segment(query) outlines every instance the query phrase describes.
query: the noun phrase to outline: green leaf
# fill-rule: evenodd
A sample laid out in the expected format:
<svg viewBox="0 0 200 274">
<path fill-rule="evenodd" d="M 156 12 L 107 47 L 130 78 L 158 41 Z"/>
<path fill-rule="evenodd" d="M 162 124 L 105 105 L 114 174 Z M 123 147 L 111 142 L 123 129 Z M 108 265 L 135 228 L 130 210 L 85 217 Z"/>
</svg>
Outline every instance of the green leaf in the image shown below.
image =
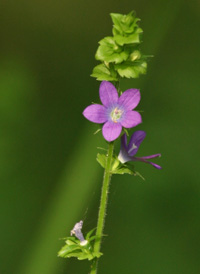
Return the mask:
<svg viewBox="0 0 200 274">
<path fill-rule="evenodd" d="M 102 46 L 106 46 L 111 47 L 109 48 L 116 51 L 120 51 L 120 47 L 117 45 L 116 44 L 114 38 L 111 36 L 107 36 L 109 37 L 106 37 L 99 41 L 99 44 Z"/>
<path fill-rule="evenodd" d="M 141 179 L 145 181 L 145 178 L 137 171 L 135 171 L 134 175 L 137 176 L 139 176 Z"/>
<path fill-rule="evenodd" d="M 127 28 L 131 28 L 130 27 L 134 21 L 135 18 L 134 13 L 133 11 L 128 14 L 129 15 L 124 15 L 116 13 L 112 13 L 110 14 L 113 22 L 114 24 L 114 26 L 115 30 L 116 30 L 122 34 L 123 32 L 127 30 Z"/>
<path fill-rule="evenodd" d="M 129 62 L 125 62 L 121 64 L 115 65 L 115 67 L 117 71 L 121 77 L 130 78 L 138 78 L 140 74 L 144 74 L 146 73 L 147 65 L 146 61 L 140 60 L 142 61 Z"/>
<path fill-rule="evenodd" d="M 87 240 L 89 240 L 90 236 L 93 234 L 96 229 L 97 228 L 94 228 L 88 232 L 85 238 Z"/>
<path fill-rule="evenodd" d="M 68 238 L 66 242 L 66 244 L 70 246 L 71 245 L 77 244 L 77 241 L 73 241 Z"/>
<path fill-rule="evenodd" d="M 123 164 L 118 160 L 119 162 L 119 164 L 117 168 L 112 171 L 113 174 L 121 174 L 119 175 L 128 174 L 133 175 L 135 174 L 134 167 L 134 166 L 131 161 L 131 163 L 128 162 Z"/>
<path fill-rule="evenodd" d="M 77 239 L 75 243 L 74 241 L 75 237 L 67 237 L 66 244 L 66 245 L 62 247 L 58 254 L 59 257 L 68 258 L 75 257 L 79 260 L 84 260 L 86 259 L 91 260 L 95 258 L 95 257 L 99 257 L 103 254 L 99 252 L 95 253 L 93 251 L 93 246 L 89 243 L 100 237 L 95 235 L 93 236 L 91 236 L 94 232 L 96 228 L 94 228 L 87 233 L 86 238 L 86 240 L 89 242 L 85 245 L 81 245 L 80 241 L 78 240 Z"/>
<path fill-rule="evenodd" d="M 93 252 L 91 245 L 83 246 L 76 245 L 74 246 L 69 246 L 65 245 L 59 252 L 58 255 L 59 257 L 68 258 L 75 257 L 79 260 L 84 260 L 86 259 L 91 260 L 95 258 L 95 257 L 99 257 L 103 254 L 99 252 Z M 93 239 L 92 238 L 91 236 L 91 242 Z M 94 239 L 97 237 L 95 236 L 93 237 L 95 237 Z"/>
<path fill-rule="evenodd" d="M 134 50 L 130 55 L 129 57 L 132 62 L 141 58 L 141 54 L 139 50 Z"/>
<path fill-rule="evenodd" d="M 106 156 L 107 155 L 103 154 L 98 153 L 97 156 L 97 158 L 96 159 L 99 164 L 104 168 L 105 168 L 106 164 Z"/>
<path fill-rule="evenodd" d="M 106 164 L 107 158 L 105 154 L 102 154 L 98 153 L 97 156 L 97 160 L 102 167 L 105 168 L 106 166 Z M 112 158 L 111 167 L 111 171 L 112 173 L 117 169 L 120 164 L 120 162 L 116 156 L 115 156 L 113 157 Z"/>
<path fill-rule="evenodd" d="M 107 63 L 113 62 L 117 64 L 127 60 L 128 56 L 128 52 L 124 51 L 123 48 L 116 44 L 115 39 L 112 37 L 106 37 L 100 41 L 99 44 L 100 44 L 97 50 L 95 57 L 96 59 L 105 62 L 109 62 Z"/>
<path fill-rule="evenodd" d="M 114 37 L 117 44 L 121 46 L 125 45 L 126 44 L 139 44 L 140 42 L 140 37 L 139 33 L 134 33 L 128 36 L 117 35 Z"/>
<path fill-rule="evenodd" d="M 82 252 L 74 252 L 67 254 L 64 256 L 62 257 L 65 258 L 78 257 L 81 253 Z"/>
<path fill-rule="evenodd" d="M 90 253 L 86 254 L 88 253 L 81 253 L 77 256 L 78 260 L 85 260 L 86 259 L 91 260 L 95 257 Z"/>
<path fill-rule="evenodd" d="M 81 251 L 79 252 L 73 252 L 67 255 L 65 258 L 77 257 L 78 260 L 82 260 L 87 259 L 89 260 L 93 258 L 94 257 L 90 254 L 84 253 Z"/>
<path fill-rule="evenodd" d="M 127 134 L 125 135 L 129 136 L 129 133 L 127 129 L 125 128 L 123 128 L 123 131 Z"/>
<path fill-rule="evenodd" d="M 120 161 L 118 160 L 117 156 L 116 156 L 112 158 L 112 161 L 111 166 L 112 164 L 111 169 L 112 174 L 113 172 L 114 171 L 117 169 L 118 169 L 119 165 L 120 165 Z"/>
<path fill-rule="evenodd" d="M 143 179 L 144 180 L 145 180 L 143 176 L 138 172 L 137 173 L 134 169 L 134 166 L 132 162 L 128 162 L 123 164 L 119 161 L 118 157 L 116 155 L 112 157 L 111 169 L 111 173 L 113 174 L 117 174 L 121 175 L 125 174 L 134 175 L 136 176 L 137 175 Z M 97 156 L 97 160 L 102 167 L 105 168 L 107 158 L 105 154 L 102 154 L 98 153 Z M 90 237 L 95 229 L 94 229 L 87 233 L 86 239 L 90 242 L 97 238 L 97 236 L 95 235 L 91 237 Z"/>
<path fill-rule="evenodd" d="M 126 15 L 124 15 L 115 13 L 111 13 L 111 17 L 114 24 L 113 29 L 113 35 L 119 35 L 119 34 L 123 36 L 129 34 L 136 32 L 137 32 L 138 27 L 137 22 L 141 19 L 137 18 L 136 19 L 135 12 L 133 11 Z"/>
<path fill-rule="evenodd" d="M 80 249 L 80 246 L 76 245 L 72 245 L 68 246 L 70 245 L 65 245 L 65 247 L 64 245 L 58 253 L 59 258 L 60 257 L 64 257 L 64 259 L 67 255 L 68 257 L 68 254 L 76 250 Z"/>
<path fill-rule="evenodd" d="M 98 239 L 99 241 L 100 237 L 96 235 L 95 235 L 91 237 L 90 236 L 89 242 L 94 241 L 92 240 Z"/>
<path fill-rule="evenodd" d="M 101 131 L 101 128 L 100 128 L 96 130 L 93 134 L 95 135 Z"/>
<path fill-rule="evenodd" d="M 127 167 L 122 166 L 121 168 L 120 166 L 120 168 L 113 171 L 111 172 L 114 174 L 121 174 L 119 175 L 128 174 L 133 175 L 134 173 L 132 170 Z"/>
<path fill-rule="evenodd" d="M 97 78 L 97 80 L 101 81 L 105 80 L 106 81 L 118 81 L 117 75 L 116 71 L 111 68 L 108 68 L 105 64 L 101 64 L 94 67 L 92 74 L 91 75 L 91 76 Z"/>
<path fill-rule="evenodd" d="M 102 256 L 104 254 L 100 252 L 93 252 L 93 256 L 98 258 Z"/>
</svg>

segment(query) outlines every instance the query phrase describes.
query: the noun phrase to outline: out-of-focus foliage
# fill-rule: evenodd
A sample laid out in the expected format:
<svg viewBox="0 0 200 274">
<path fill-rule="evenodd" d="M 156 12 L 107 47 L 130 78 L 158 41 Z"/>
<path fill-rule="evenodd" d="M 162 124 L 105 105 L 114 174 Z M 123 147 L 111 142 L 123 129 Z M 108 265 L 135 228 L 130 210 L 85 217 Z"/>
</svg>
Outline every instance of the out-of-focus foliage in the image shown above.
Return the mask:
<svg viewBox="0 0 200 274">
<path fill-rule="evenodd" d="M 144 41 L 141 45 L 142 52 L 155 55 L 148 64 L 148 73 L 140 78 L 121 82 L 122 91 L 131 88 L 140 88 L 142 99 L 138 109 L 142 111 L 143 123 L 137 129 L 145 130 L 148 135 L 138 155 L 149 155 L 153 153 L 163 153 L 159 161 L 164 170 L 159 171 L 141 163 L 135 163 L 135 169 L 144 175 L 145 181 L 138 177 L 127 175 L 112 177 L 104 234 L 108 235 L 102 245 L 104 256 L 100 257 L 99 274 L 105 273 L 172 274 L 198 274 L 200 267 L 199 255 L 200 251 L 200 198 L 198 142 L 200 137 L 199 118 L 200 56 L 199 52 L 200 38 L 197 34 L 200 23 L 200 9 L 198 1 L 181 1 L 177 0 L 161 1 L 89 1 L 1 1 L 0 32 L 1 36 L 0 51 L 0 180 L 1 184 L 0 199 L 1 216 L 0 237 L 1 246 L 0 257 L 0 273 L 26 274 L 88 273 L 91 262 L 71 259 L 69 263 L 65 260 L 57 257 L 57 252 L 63 245 L 59 239 L 68 235 L 74 224 L 82 218 L 84 222 L 84 233 L 91 230 L 96 224 L 102 178 L 102 169 L 96 161 L 97 146 L 107 148 L 101 134 L 93 135 L 97 128 L 82 117 L 82 111 L 93 100 L 98 103 L 99 83 L 89 76 L 96 63 L 94 57 L 98 42 L 102 37 L 109 36 L 111 27 L 110 12 L 126 14 L 133 9 L 137 11 L 137 16 L 142 19 L 140 25 L 144 31 Z M 120 146 L 119 142 L 114 149 L 118 155 Z"/>
</svg>

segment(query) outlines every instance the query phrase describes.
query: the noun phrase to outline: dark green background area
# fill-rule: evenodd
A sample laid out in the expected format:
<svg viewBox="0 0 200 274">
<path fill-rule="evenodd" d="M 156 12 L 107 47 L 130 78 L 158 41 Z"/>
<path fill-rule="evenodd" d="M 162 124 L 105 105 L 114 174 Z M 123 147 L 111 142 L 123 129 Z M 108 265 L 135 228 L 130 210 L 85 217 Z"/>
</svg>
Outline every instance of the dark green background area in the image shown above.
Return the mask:
<svg viewBox="0 0 200 274">
<path fill-rule="evenodd" d="M 164 168 L 160 171 L 142 163 L 136 163 L 136 169 L 147 179 L 143 182 L 139 177 L 125 176 L 113 176 L 111 184 L 105 230 L 106 235 L 103 241 L 102 250 L 104 254 L 99 263 L 99 274 L 196 274 L 200 272 L 200 195 L 199 172 L 199 147 L 200 131 L 199 127 L 200 73 L 200 6 L 199 1 L 164 0 L 86 1 L 51 0 L 19 1 L 2 0 L 0 6 L 0 143 L 0 211 L 1 215 L 0 236 L 0 274 L 67 274 L 89 273 L 90 262 L 57 258 L 57 252 L 64 243 L 60 238 L 67 236 L 75 223 L 83 218 L 85 233 L 96 226 L 103 170 L 96 161 L 97 147 L 107 147 L 100 133 L 93 135 L 97 127 L 82 117 L 82 110 L 92 102 L 99 102 L 98 90 L 99 83 L 89 76 L 97 63 L 94 58 L 99 40 L 111 34 L 112 25 L 110 12 L 127 13 L 134 9 L 142 20 L 140 24 L 144 31 L 142 49 L 144 53 L 154 55 L 148 65 L 148 74 L 136 80 L 122 80 L 121 89 L 140 88 L 142 96 L 141 102 L 137 109 L 143 110 L 143 123 L 136 128 L 147 131 L 147 136 L 139 151 L 138 156 L 162 153 L 162 158 L 155 161 Z M 120 149 L 117 142 L 116 153 Z"/>
</svg>

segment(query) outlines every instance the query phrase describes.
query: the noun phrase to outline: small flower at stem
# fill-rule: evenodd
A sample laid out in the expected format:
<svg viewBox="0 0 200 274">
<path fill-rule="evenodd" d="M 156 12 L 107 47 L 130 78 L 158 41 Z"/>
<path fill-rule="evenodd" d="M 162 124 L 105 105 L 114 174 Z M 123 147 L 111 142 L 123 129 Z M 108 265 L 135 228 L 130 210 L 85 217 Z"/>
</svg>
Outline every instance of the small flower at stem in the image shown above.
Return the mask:
<svg viewBox="0 0 200 274">
<path fill-rule="evenodd" d="M 162 169 L 162 167 L 152 162 L 146 160 L 154 158 L 159 157 L 162 155 L 160 154 L 156 154 L 148 156 L 139 157 L 135 157 L 135 153 L 136 154 L 138 150 L 140 145 L 146 136 L 146 133 L 143 131 L 137 131 L 132 134 L 129 144 L 127 146 L 127 136 L 125 133 L 121 138 L 121 147 L 120 152 L 118 156 L 118 160 L 119 159 L 121 163 L 125 163 L 131 161 L 139 161 L 144 162 L 150 164 L 156 168 L 158 169 Z"/>
<path fill-rule="evenodd" d="M 81 231 L 83 225 L 83 221 L 81 220 L 80 222 L 76 223 L 74 227 L 71 231 L 71 236 L 74 235 L 80 240 L 80 245 L 84 246 L 85 245 L 89 242 L 86 240 L 85 239 Z"/>
</svg>

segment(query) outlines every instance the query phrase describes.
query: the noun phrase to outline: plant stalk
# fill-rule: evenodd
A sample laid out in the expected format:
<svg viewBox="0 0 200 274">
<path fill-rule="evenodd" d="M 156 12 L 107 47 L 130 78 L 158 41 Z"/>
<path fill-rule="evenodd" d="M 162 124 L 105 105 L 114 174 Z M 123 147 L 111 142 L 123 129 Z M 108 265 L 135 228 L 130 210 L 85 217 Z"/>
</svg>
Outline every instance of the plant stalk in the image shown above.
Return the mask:
<svg viewBox="0 0 200 274">
<path fill-rule="evenodd" d="M 97 239 L 95 240 L 94 247 L 94 252 L 100 252 L 101 243 L 102 239 L 103 230 L 105 221 L 106 211 L 108 197 L 110 178 L 111 180 L 111 175 L 112 159 L 114 147 L 114 142 L 110 142 L 108 146 L 107 160 L 106 163 L 104 174 L 103 183 L 102 188 L 100 205 L 98 217 L 97 228 L 96 233 Z M 92 265 L 90 274 L 96 274 L 97 272 L 97 270 L 98 258 L 95 258 Z"/>
</svg>

